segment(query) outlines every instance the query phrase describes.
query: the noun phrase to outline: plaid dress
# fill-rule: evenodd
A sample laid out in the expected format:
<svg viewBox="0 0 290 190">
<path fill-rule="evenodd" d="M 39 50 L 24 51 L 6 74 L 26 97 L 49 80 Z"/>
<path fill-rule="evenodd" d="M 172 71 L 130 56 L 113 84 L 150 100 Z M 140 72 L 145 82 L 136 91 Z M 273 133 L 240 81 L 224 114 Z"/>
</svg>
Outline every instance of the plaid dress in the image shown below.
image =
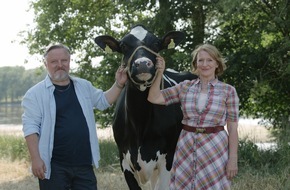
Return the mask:
<svg viewBox="0 0 290 190">
<path fill-rule="evenodd" d="M 230 189 L 230 182 L 226 177 L 226 166 L 228 159 L 228 135 L 226 131 L 221 131 L 217 133 L 206 134 L 200 133 L 195 133 L 182 130 L 177 144 L 171 172 L 170 189 L 173 190 L 223 190 Z M 238 122 L 239 103 L 239 99 L 234 87 L 215 79 L 209 82 L 208 87 L 207 101 L 202 109 L 198 109 L 198 100 L 201 90 L 201 83 L 199 79 L 194 79 L 196 80 L 182 82 L 173 87 L 162 90 L 162 93 L 165 99 L 167 105 L 180 102 L 183 113 L 183 118 L 182 123 L 185 125 L 197 127 L 202 127 L 225 126 L 227 121 L 234 122 Z"/>
</svg>

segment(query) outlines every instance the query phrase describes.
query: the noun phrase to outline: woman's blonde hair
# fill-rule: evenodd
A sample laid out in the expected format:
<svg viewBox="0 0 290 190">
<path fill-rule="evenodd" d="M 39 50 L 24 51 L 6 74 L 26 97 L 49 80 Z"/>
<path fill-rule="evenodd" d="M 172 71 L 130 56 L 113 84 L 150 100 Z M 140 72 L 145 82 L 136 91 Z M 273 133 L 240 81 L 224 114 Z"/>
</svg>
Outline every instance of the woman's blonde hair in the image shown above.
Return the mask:
<svg viewBox="0 0 290 190">
<path fill-rule="evenodd" d="M 197 56 L 200 51 L 205 51 L 217 62 L 218 66 L 218 67 L 215 71 L 215 75 L 218 76 L 219 76 L 225 71 L 227 67 L 226 68 L 225 60 L 222 56 L 218 49 L 214 46 L 210 44 L 200 44 L 202 45 L 198 45 L 194 51 L 193 51 L 191 55 L 192 55 L 192 71 L 193 73 L 198 75 L 197 68 Z"/>
</svg>

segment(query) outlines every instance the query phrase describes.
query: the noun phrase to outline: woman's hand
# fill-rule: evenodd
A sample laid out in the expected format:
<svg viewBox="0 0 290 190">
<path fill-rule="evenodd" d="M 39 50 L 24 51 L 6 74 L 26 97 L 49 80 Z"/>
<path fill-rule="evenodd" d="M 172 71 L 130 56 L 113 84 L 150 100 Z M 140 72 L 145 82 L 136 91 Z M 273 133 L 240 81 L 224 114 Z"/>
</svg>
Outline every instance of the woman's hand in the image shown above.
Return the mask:
<svg viewBox="0 0 290 190">
<path fill-rule="evenodd" d="M 237 175 L 238 171 L 237 156 L 229 156 L 228 162 L 226 168 L 226 174 L 228 179 L 230 180 Z"/>
<path fill-rule="evenodd" d="M 157 56 L 156 59 L 157 60 L 156 65 L 155 67 L 158 74 L 163 74 L 163 73 L 165 69 L 165 61 L 163 57 L 159 56 Z"/>
</svg>

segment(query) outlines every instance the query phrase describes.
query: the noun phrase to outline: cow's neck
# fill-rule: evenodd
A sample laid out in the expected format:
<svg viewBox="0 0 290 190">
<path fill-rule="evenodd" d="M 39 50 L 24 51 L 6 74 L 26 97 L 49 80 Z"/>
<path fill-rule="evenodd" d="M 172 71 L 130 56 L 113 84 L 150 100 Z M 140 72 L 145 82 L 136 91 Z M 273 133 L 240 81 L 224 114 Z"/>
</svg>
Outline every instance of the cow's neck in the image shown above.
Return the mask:
<svg viewBox="0 0 290 190">
<path fill-rule="evenodd" d="M 139 112 L 137 111 L 143 112 L 148 109 L 151 105 L 147 100 L 149 92 L 149 88 L 147 88 L 143 91 L 140 91 L 134 84 L 130 83 L 128 86 L 127 90 L 126 99 L 128 109 L 134 108 L 134 112 Z M 138 107 L 138 109 L 135 108 Z"/>
</svg>

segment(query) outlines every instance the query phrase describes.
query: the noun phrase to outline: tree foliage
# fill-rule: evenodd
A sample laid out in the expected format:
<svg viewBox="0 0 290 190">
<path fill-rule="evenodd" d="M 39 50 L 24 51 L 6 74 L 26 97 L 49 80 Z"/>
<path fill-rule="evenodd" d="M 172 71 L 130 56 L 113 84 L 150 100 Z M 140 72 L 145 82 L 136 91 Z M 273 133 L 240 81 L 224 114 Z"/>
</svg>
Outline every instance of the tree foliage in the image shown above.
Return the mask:
<svg viewBox="0 0 290 190">
<path fill-rule="evenodd" d="M 290 86 L 288 85 L 290 81 L 289 69 L 290 65 L 290 20 L 289 16 L 290 10 L 290 1 L 280 0 L 270 0 L 256 1 L 246 0 L 239 4 L 232 4 L 234 1 L 224 1 L 224 3 L 228 3 L 224 12 L 220 20 L 220 25 L 221 31 L 215 43 L 224 49 L 228 57 L 227 57 L 230 64 L 230 68 L 226 78 L 231 83 L 235 85 L 238 90 L 242 104 L 242 113 L 259 118 L 263 118 L 271 124 L 275 129 L 279 129 L 289 133 L 290 123 L 289 124 L 290 109 L 289 105 L 290 101 Z"/>
<path fill-rule="evenodd" d="M 40 81 L 44 77 L 46 72 L 42 69 L 25 70 L 25 69 L 26 68 L 17 66 L 15 67 L 0 67 L 0 102 L 13 102 L 20 101 L 23 96 L 28 89 L 32 86 Z"/>
<path fill-rule="evenodd" d="M 28 45 L 32 53 L 40 52 L 44 47 L 53 42 L 62 42 L 69 46 L 78 56 L 75 61 L 80 65 L 75 74 L 88 79 L 96 86 L 103 89 L 108 89 L 114 80 L 114 73 L 120 62 L 121 56 L 116 54 L 109 55 L 105 54 L 94 44 L 93 40 L 97 35 L 104 34 L 111 35 L 119 40 L 133 24 L 143 24 L 160 37 L 170 30 L 183 30 L 186 34 L 186 39 L 177 50 L 171 50 L 162 52 L 168 67 L 181 71 L 191 69 L 191 58 L 190 54 L 196 45 L 206 42 L 212 43 L 220 49 L 227 60 L 228 68 L 221 80 L 236 86 L 241 102 L 241 113 L 266 119 L 276 128 L 288 125 L 290 96 L 289 78 L 290 68 L 289 64 L 290 54 L 289 50 L 290 44 L 289 33 L 290 23 L 289 12 L 290 0 L 183 0 L 177 1 L 141 0 L 36 0 L 31 3 L 31 7 L 35 12 L 35 21 L 37 25 L 33 30 L 27 31 L 28 35 L 22 42 Z M 107 112 L 98 113 L 98 119 L 110 121 L 112 109 Z M 96 56 L 104 56 L 98 67 L 91 63 Z"/>
</svg>

